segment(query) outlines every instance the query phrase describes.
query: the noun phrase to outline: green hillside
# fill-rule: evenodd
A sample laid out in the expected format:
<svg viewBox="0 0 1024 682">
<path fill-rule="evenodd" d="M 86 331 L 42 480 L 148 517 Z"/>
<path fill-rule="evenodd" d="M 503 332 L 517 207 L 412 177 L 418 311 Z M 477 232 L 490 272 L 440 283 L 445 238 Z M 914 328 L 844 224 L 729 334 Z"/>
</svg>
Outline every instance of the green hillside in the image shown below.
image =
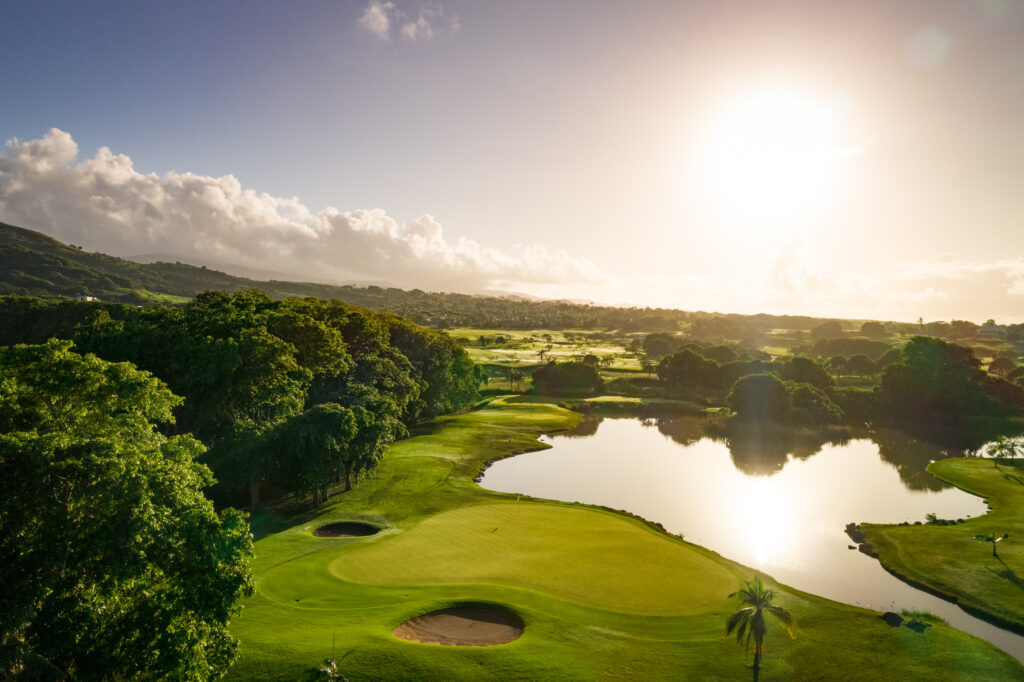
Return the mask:
<svg viewBox="0 0 1024 682">
<path fill-rule="evenodd" d="M 141 264 L 99 253 L 91 253 L 30 230 L 0 223 L 0 293 L 47 297 L 87 295 L 110 301 L 140 303 L 179 298 L 189 298 L 199 291 L 214 289 L 237 291 L 258 287 L 259 283 L 212 270 L 178 263 Z"/>
</svg>

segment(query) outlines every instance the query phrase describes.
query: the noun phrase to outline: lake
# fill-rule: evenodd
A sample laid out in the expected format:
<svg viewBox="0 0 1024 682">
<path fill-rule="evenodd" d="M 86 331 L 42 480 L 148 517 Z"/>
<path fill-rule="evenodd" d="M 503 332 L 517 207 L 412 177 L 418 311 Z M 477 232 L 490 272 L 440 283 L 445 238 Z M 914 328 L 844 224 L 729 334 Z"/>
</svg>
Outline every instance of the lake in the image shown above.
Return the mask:
<svg viewBox="0 0 1024 682">
<path fill-rule="evenodd" d="M 552 448 L 498 461 L 486 470 L 480 485 L 493 490 L 622 509 L 662 524 L 669 531 L 736 561 L 758 568 L 786 584 L 817 595 L 881 611 L 919 608 L 939 615 L 955 627 L 987 639 L 1024 663 L 1024 638 L 965 613 L 955 605 L 907 585 L 884 570 L 877 560 L 853 549 L 844 527 L 851 522 L 923 522 L 929 512 L 947 520 L 982 515 L 988 510 L 981 499 L 939 481 L 924 470 L 931 460 L 963 454 L 911 439 L 896 431 L 878 430 L 853 436 L 805 434 L 785 440 L 753 431 L 709 437 L 706 420 L 690 417 L 648 419 L 588 417 L 574 430 L 540 438 Z"/>
</svg>

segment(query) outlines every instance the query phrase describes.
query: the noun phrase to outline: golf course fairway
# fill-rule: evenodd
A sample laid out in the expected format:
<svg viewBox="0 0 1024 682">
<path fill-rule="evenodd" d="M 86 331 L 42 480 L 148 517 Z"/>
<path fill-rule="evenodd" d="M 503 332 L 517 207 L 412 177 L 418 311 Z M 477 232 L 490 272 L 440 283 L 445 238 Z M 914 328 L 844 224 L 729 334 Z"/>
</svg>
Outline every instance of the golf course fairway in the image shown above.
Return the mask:
<svg viewBox="0 0 1024 682">
<path fill-rule="evenodd" d="M 232 679 L 297 680 L 332 656 L 345 679 L 747 679 L 752 657 L 723 635 L 725 619 L 738 605 L 729 595 L 755 572 L 627 515 L 593 507 L 529 499 L 483 490 L 473 480 L 488 460 L 545 447 L 536 435 L 572 427 L 580 415 L 551 405 L 517 398 L 500 398 L 470 413 L 437 419 L 412 437 L 393 444 L 373 475 L 316 510 L 288 518 L 272 515 L 256 519 L 256 590 L 230 628 L 240 642 L 240 656 L 228 677 Z M 770 622 L 761 672 L 762 680 L 825 679 L 1022 679 L 1024 668 L 988 643 L 935 622 L 924 628 L 891 627 L 875 612 L 823 599 L 779 585 L 766 576 L 778 604 L 793 613 L 797 626 L 794 640 Z M 458 647 L 416 643 L 393 637 L 394 629 L 410 619 L 447 607 L 502 607 L 516 613 L 525 625 L 522 637 L 500 646 Z M 315 537 L 312 532 L 323 524 L 345 521 L 366 522 L 383 529 L 366 537 Z"/>
</svg>

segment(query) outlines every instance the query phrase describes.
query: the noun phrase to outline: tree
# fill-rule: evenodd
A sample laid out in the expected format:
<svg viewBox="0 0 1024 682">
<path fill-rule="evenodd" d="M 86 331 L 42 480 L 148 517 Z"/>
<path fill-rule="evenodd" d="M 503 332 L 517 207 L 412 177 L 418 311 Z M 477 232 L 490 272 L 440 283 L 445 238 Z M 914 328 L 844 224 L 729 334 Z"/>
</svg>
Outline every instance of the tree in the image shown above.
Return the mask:
<svg viewBox="0 0 1024 682">
<path fill-rule="evenodd" d="M 726 345 L 716 345 L 703 348 L 696 352 L 708 359 L 723 364 L 739 360 L 739 355 L 734 348 Z"/>
<path fill-rule="evenodd" d="M 980 363 L 971 349 L 932 337 L 914 336 L 902 347 L 898 360 L 886 366 L 882 374 L 879 396 L 886 411 L 892 418 L 931 423 L 956 419 L 964 415 L 1003 416 L 1020 412 L 1021 408 L 1015 403 L 1020 397 L 1013 385 L 987 375 L 980 368 Z"/>
<path fill-rule="evenodd" d="M 784 382 L 789 400 L 789 417 L 792 422 L 810 426 L 818 426 L 834 423 L 839 423 L 843 417 L 843 411 L 821 390 L 807 383 Z"/>
<path fill-rule="evenodd" d="M 828 359 L 825 364 L 832 373 L 837 376 L 842 376 L 847 369 L 847 359 L 841 355 L 834 355 Z"/>
<path fill-rule="evenodd" d="M 386 414 L 375 408 L 375 402 L 367 402 L 367 407 L 359 406 L 352 409 L 356 429 L 344 461 L 344 479 L 346 483 L 345 491 L 351 490 L 353 476 L 372 469 L 379 463 L 387 446 L 402 432 L 402 425 L 395 420 L 389 419 Z"/>
<path fill-rule="evenodd" d="M 783 421 L 789 414 L 789 397 L 786 387 L 778 377 L 770 374 L 753 374 L 744 376 L 737 380 L 727 398 L 728 406 L 742 419 Z"/>
<path fill-rule="evenodd" d="M 843 329 L 841 323 L 835 320 L 828 320 L 817 325 L 810 330 L 812 340 L 831 338 L 843 337 Z"/>
<path fill-rule="evenodd" d="M 1004 534 L 1001 536 L 997 536 L 996 532 L 994 531 L 988 533 L 975 535 L 974 539 L 978 541 L 992 543 L 992 553 L 994 557 L 998 557 L 996 549 L 996 544 L 1001 541 L 1008 539 L 1008 534 Z"/>
<path fill-rule="evenodd" d="M 860 329 L 860 333 L 865 336 L 871 338 L 877 338 L 884 337 L 886 333 L 885 325 L 880 322 L 874 321 L 868 321 L 863 323 Z"/>
<path fill-rule="evenodd" d="M 1008 374 L 1016 368 L 1016 364 L 1012 359 L 1005 356 L 1000 356 L 993 359 L 988 368 L 989 373 L 1006 378 Z"/>
<path fill-rule="evenodd" d="M 876 364 L 868 355 L 861 353 L 852 356 L 847 361 L 846 365 L 847 369 L 851 374 L 859 376 L 868 376 L 876 374 L 878 371 Z"/>
<path fill-rule="evenodd" d="M 331 402 L 314 406 L 283 423 L 271 433 L 267 443 L 276 459 L 278 474 L 275 479 L 296 494 L 312 494 L 316 506 L 327 499 L 329 486 L 340 480 L 349 446 L 356 433 L 356 420 L 351 410 Z"/>
<path fill-rule="evenodd" d="M 603 388 L 603 381 L 595 367 L 581 363 L 572 362 L 566 363 L 557 363 L 553 361 L 534 370 L 532 377 L 534 386 L 538 392 L 547 394 L 564 393 L 599 393 Z"/>
<path fill-rule="evenodd" d="M 660 381 L 672 389 L 687 389 L 695 387 L 713 387 L 718 383 L 719 367 L 718 363 L 703 357 L 689 348 L 683 348 L 674 354 L 661 359 L 657 367 L 657 373 Z"/>
<path fill-rule="evenodd" d="M 643 341 L 643 350 L 650 356 L 658 357 L 668 355 L 674 352 L 679 346 L 679 339 L 671 334 L 661 333 L 647 334 Z"/>
<path fill-rule="evenodd" d="M 953 320 L 950 322 L 948 334 L 950 338 L 957 339 L 969 338 L 974 336 L 978 328 L 978 325 L 969 321 L 957 320 Z"/>
<path fill-rule="evenodd" d="M 807 383 L 817 388 L 828 391 L 833 388 L 834 381 L 822 365 L 809 358 L 799 356 L 777 361 L 780 379 L 800 383 Z"/>
<path fill-rule="evenodd" d="M 737 644 L 743 644 L 748 651 L 752 639 L 754 644 L 753 681 L 757 682 L 767 629 L 765 613 L 771 614 L 780 624 L 790 637 L 794 637 L 792 616 L 785 608 L 771 604 L 775 595 L 773 590 L 765 588 L 760 576 L 756 576 L 745 582 L 742 589 L 730 595 L 739 597 L 742 608 L 730 615 L 726 624 L 726 638 L 736 631 Z"/>
<path fill-rule="evenodd" d="M 209 469 L 196 461 L 204 447 L 190 435 L 163 436 L 154 424 L 173 422 L 172 409 L 182 402 L 162 382 L 126 363 L 111 363 L 72 351 L 72 342 L 53 340 L 44 345 L 0 348 L 0 551 L 0 642 L 0 675 L 30 678 L 207 680 L 224 674 L 235 656 L 236 643 L 226 627 L 240 597 L 253 593 L 249 563 L 254 553 L 246 516 L 231 508 L 218 514 L 201 490 L 214 482 Z"/>
</svg>

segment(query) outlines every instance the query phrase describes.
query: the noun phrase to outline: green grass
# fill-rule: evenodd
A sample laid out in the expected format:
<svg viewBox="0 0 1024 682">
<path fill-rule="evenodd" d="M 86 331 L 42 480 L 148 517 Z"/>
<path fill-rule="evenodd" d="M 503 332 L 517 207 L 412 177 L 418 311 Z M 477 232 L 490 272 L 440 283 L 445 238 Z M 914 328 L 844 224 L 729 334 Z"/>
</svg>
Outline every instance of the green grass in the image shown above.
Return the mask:
<svg viewBox="0 0 1024 682">
<path fill-rule="evenodd" d="M 450 583 L 498 583 L 554 595 L 587 606 L 628 613 L 669 615 L 701 612 L 718 604 L 735 586 L 735 578 L 727 568 L 703 554 L 670 542 L 614 514 L 540 503 L 506 502 L 462 507 L 433 516 L 398 537 L 343 554 L 329 565 L 332 573 L 346 581 L 382 585 L 426 585 Z M 565 564 L 565 555 L 574 557 L 571 568 Z"/>
<path fill-rule="evenodd" d="M 987 619 L 1024 632 L 1024 462 L 1001 463 L 997 469 L 991 460 L 975 458 L 941 460 L 930 464 L 927 470 L 937 477 L 976 495 L 986 498 L 991 509 L 990 513 L 953 525 L 892 526 L 867 524 L 863 526 L 886 568 L 909 581 L 956 600 L 965 608 Z M 997 544 L 998 558 L 992 556 L 991 544 L 974 540 L 974 536 L 995 531 L 999 536 L 1007 532 L 1010 538 Z"/>
<path fill-rule="evenodd" d="M 231 671 L 232 679 L 295 680 L 335 650 L 346 679 L 745 679 L 751 662 L 736 644 L 723 638 L 724 617 L 736 607 L 728 595 L 754 571 L 658 530 L 641 520 L 588 506 L 533 500 L 483 490 L 472 481 L 487 460 L 542 447 L 535 435 L 571 427 L 580 416 L 536 400 L 497 398 L 466 414 L 439 419 L 420 434 L 392 445 L 378 470 L 349 493 L 335 496 L 323 510 L 286 518 L 265 515 L 257 526 L 256 592 L 231 628 L 240 641 L 241 658 Z M 906 627 L 890 628 L 873 612 L 825 600 L 768 581 L 779 593 L 776 601 L 796 616 L 799 636 L 792 641 L 776 628 L 769 632 L 763 679 L 1010 679 L 1024 674 L 1021 665 L 989 644 L 939 624 L 920 633 Z M 465 601 L 497 603 L 517 611 L 527 625 L 523 638 L 495 647 L 442 647 L 412 643 L 392 637 L 391 631 L 408 618 Z M 311 533 L 319 524 L 348 519 L 374 522 L 387 528 L 379 535 L 365 538 L 316 538 Z"/>
</svg>

